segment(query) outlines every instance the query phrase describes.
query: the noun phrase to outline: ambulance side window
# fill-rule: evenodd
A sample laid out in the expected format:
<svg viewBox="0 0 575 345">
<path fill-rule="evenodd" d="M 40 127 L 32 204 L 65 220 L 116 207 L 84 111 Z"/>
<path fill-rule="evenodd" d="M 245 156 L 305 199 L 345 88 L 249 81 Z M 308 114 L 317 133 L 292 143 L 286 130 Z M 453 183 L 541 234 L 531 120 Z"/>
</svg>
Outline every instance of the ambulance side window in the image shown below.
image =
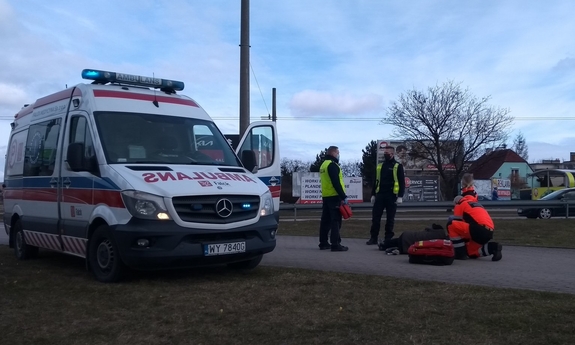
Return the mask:
<svg viewBox="0 0 575 345">
<path fill-rule="evenodd" d="M 30 126 L 26 143 L 24 163 L 24 176 L 50 176 L 54 173 L 61 119 L 57 119 L 51 120 L 36 124 Z"/>
<path fill-rule="evenodd" d="M 93 142 L 92 137 L 88 123 L 86 118 L 81 116 L 77 116 L 72 118 L 71 125 L 70 129 L 69 144 L 74 143 L 84 143 L 84 157 L 87 159 L 92 158 L 95 154 Z"/>
<path fill-rule="evenodd" d="M 246 137 L 239 152 L 250 150 L 255 152 L 256 156 L 256 161 L 259 169 L 270 167 L 274 161 L 274 141 L 273 128 L 270 126 L 258 126 L 251 129 L 250 133 Z"/>
</svg>

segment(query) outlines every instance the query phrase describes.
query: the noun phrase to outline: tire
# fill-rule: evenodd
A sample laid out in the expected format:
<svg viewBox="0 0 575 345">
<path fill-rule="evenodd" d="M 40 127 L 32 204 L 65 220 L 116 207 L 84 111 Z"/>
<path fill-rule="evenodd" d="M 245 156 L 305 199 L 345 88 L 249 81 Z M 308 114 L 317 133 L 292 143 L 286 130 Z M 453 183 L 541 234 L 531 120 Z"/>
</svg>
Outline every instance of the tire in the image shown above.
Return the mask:
<svg viewBox="0 0 575 345">
<path fill-rule="evenodd" d="M 24 232 L 22 226 L 21 220 L 17 220 L 13 226 L 14 246 L 14 250 L 16 258 L 20 260 L 27 260 L 36 257 L 38 253 L 39 248 L 31 245 L 27 244 Z"/>
<path fill-rule="evenodd" d="M 233 269 L 244 270 L 251 270 L 256 268 L 260 263 L 262 261 L 263 255 L 259 255 L 249 260 L 232 263 L 228 264 L 228 268 L 229 267 Z"/>
<path fill-rule="evenodd" d="M 551 209 L 545 208 L 539 210 L 539 218 L 544 219 L 550 219 L 552 217 L 552 213 Z"/>
<path fill-rule="evenodd" d="M 88 266 L 97 280 L 104 283 L 112 283 L 119 282 L 125 275 L 127 269 L 124 263 L 122 262 L 117 245 L 111 235 L 109 228 L 105 225 L 100 225 L 94 232 L 89 240 L 88 249 Z"/>
</svg>

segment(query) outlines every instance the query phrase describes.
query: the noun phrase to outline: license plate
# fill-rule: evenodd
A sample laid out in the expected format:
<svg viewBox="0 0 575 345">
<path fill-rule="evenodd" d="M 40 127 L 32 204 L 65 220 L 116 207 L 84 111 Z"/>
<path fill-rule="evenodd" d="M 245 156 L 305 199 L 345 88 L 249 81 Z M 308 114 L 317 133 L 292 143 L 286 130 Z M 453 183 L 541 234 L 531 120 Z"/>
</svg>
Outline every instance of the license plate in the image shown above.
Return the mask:
<svg viewBox="0 0 575 345">
<path fill-rule="evenodd" d="M 242 253 L 246 251 L 246 246 L 245 242 L 235 242 L 233 243 L 210 244 L 204 245 L 204 255 L 206 256 L 223 255 L 239 253 Z"/>
</svg>

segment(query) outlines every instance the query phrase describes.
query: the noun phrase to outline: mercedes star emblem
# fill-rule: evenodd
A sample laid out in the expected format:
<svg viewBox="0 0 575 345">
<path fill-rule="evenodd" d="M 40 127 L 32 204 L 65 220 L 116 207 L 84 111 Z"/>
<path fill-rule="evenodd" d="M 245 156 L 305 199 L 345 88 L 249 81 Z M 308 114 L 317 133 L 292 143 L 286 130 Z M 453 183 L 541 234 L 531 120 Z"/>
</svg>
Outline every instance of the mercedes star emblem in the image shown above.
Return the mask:
<svg viewBox="0 0 575 345">
<path fill-rule="evenodd" d="M 233 205 L 231 201 L 227 199 L 220 199 L 216 204 L 216 211 L 219 216 L 223 218 L 225 218 L 229 217 L 232 213 L 233 209 Z"/>
</svg>

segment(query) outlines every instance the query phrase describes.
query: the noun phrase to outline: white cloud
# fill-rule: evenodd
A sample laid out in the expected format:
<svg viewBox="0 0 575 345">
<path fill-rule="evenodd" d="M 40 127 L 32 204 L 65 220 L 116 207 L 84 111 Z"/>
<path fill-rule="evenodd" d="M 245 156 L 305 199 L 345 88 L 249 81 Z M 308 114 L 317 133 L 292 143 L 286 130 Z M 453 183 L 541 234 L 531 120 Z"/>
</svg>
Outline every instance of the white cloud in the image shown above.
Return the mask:
<svg viewBox="0 0 575 345">
<path fill-rule="evenodd" d="M 355 115 L 374 112 L 381 109 L 382 97 L 374 94 L 362 96 L 354 96 L 348 93 L 342 94 L 333 94 L 329 92 L 323 92 L 311 90 L 305 90 L 294 94 L 290 104 L 290 108 L 295 114 L 308 115 L 337 115 L 342 114 L 351 115 Z"/>
<path fill-rule="evenodd" d="M 21 87 L 11 84 L 0 83 L 0 108 L 12 108 L 20 106 L 21 108 L 27 100 L 27 96 L 25 91 Z"/>
</svg>

